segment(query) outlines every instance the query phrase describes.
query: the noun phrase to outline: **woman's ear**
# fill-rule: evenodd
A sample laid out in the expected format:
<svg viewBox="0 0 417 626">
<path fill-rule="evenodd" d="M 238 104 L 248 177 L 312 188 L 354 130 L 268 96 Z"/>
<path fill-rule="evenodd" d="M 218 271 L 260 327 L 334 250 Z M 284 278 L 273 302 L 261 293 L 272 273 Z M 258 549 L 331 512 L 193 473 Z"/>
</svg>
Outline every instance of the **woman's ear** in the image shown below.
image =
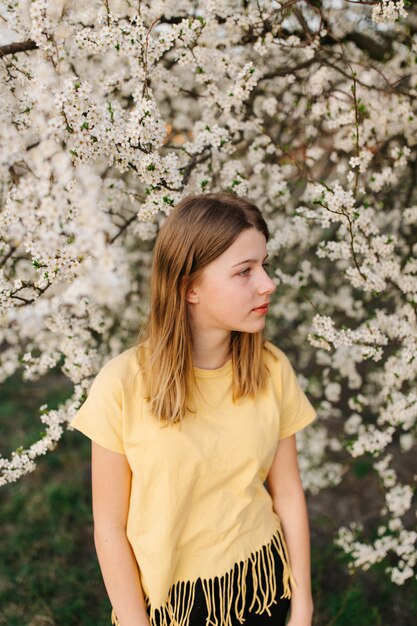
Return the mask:
<svg viewBox="0 0 417 626">
<path fill-rule="evenodd" d="M 199 300 L 198 294 L 193 285 L 192 285 L 187 289 L 186 296 L 186 301 L 192 304 L 196 304 L 200 301 Z"/>
<path fill-rule="evenodd" d="M 198 303 L 199 299 L 193 283 L 192 283 L 187 286 L 187 280 L 189 280 L 189 276 L 183 276 L 181 279 L 181 284 L 182 288 L 185 288 L 186 290 L 185 298 L 187 303 Z"/>
</svg>

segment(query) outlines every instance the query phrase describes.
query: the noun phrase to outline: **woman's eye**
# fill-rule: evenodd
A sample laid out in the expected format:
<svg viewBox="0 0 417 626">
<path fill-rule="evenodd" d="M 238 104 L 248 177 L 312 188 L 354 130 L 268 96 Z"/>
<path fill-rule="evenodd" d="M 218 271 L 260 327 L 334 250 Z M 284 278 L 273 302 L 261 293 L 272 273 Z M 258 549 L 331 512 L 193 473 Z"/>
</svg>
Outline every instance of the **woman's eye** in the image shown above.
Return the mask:
<svg viewBox="0 0 417 626">
<path fill-rule="evenodd" d="M 245 276 L 249 273 L 251 268 L 246 268 L 246 269 L 240 272 L 239 273 L 240 276 Z M 264 269 L 268 268 L 271 265 L 268 263 L 264 263 L 263 266 Z"/>
</svg>

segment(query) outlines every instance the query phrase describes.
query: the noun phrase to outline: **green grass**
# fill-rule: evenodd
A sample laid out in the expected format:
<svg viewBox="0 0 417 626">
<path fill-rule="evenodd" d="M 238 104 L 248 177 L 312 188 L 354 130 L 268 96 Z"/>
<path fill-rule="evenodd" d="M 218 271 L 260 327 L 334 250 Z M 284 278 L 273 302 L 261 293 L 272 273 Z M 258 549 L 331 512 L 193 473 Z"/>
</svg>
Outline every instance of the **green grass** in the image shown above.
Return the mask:
<svg viewBox="0 0 417 626">
<path fill-rule="evenodd" d="M 110 604 L 102 580 L 93 543 L 90 480 L 90 441 L 77 431 L 67 431 L 54 452 L 40 459 L 36 470 L 16 483 L 0 488 L 0 626 L 110 626 Z M 314 626 L 386 626 L 390 624 L 405 626 L 414 623 L 417 612 L 417 585 L 415 579 L 402 587 L 393 585 L 385 573 L 383 564 L 366 573 L 348 576 L 345 560 L 331 543 L 333 529 L 330 512 L 324 510 L 322 516 L 311 519 L 312 533 L 312 578 L 315 607 Z M 2 402 L 0 408 L 0 451 L 5 455 L 22 443 L 27 445 L 36 440 L 43 426 L 36 418 L 35 408 L 45 402 L 54 407 L 71 392 L 67 380 L 57 374 L 40 383 L 22 382 L 17 376 L 2 386 Z M 359 474 L 366 473 L 365 468 L 360 468 Z"/>
</svg>

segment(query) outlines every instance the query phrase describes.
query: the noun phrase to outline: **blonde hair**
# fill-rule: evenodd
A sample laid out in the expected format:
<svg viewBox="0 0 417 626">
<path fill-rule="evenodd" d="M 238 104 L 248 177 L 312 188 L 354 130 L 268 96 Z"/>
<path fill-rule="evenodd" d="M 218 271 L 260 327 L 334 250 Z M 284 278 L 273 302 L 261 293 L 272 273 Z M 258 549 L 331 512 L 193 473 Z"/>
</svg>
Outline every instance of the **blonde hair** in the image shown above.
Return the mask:
<svg viewBox="0 0 417 626">
<path fill-rule="evenodd" d="M 260 211 L 253 203 L 232 193 L 222 192 L 186 196 L 174 207 L 161 228 L 154 247 L 151 280 L 150 310 L 147 320 L 138 337 L 137 355 L 144 377 L 145 399 L 149 402 L 149 412 L 170 424 L 181 421 L 188 411 L 195 412 L 195 408 L 188 406 L 197 387 L 192 356 L 192 338 L 187 309 L 186 292 L 193 281 L 197 281 L 203 269 L 226 250 L 245 229 L 254 228 L 263 233 L 268 242 L 269 236 L 268 227 Z M 248 395 L 252 397 L 265 386 L 268 370 L 263 360 L 264 336 L 262 331 L 255 333 L 232 331 L 230 346 L 233 375 L 233 403 Z"/>
</svg>

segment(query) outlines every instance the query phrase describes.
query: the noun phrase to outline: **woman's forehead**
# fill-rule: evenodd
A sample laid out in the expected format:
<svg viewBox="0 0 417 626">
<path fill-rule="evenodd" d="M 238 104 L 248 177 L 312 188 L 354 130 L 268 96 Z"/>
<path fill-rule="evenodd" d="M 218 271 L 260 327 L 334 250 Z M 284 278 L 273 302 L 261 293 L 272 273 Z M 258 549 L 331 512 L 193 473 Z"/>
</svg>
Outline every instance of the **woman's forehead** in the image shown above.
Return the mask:
<svg viewBox="0 0 417 626">
<path fill-rule="evenodd" d="M 213 263 L 217 261 L 228 264 L 232 267 L 245 262 L 262 262 L 266 255 L 266 239 L 263 233 L 254 228 L 250 228 L 241 232 L 237 238 Z"/>
</svg>

